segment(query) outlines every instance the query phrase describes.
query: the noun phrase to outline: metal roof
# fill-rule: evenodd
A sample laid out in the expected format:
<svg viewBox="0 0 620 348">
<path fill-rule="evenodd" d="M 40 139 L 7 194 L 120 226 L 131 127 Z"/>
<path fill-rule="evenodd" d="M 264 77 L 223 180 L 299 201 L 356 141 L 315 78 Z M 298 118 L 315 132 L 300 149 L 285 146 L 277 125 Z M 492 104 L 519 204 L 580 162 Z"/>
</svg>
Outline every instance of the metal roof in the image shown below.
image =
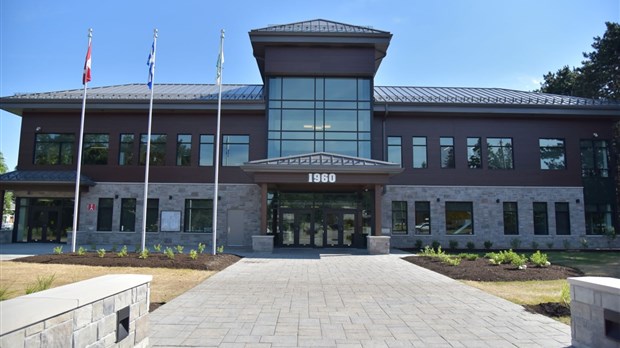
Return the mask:
<svg viewBox="0 0 620 348">
<path fill-rule="evenodd" d="M 191 100 L 198 101 L 217 101 L 219 89 L 218 85 L 212 84 L 157 84 L 155 87 L 154 100 L 185 101 Z M 117 100 L 121 101 L 134 100 L 149 100 L 151 92 L 145 84 L 128 84 L 124 85 L 120 85 L 88 88 L 87 99 L 92 100 Z M 231 101 L 263 101 L 263 85 L 249 85 L 229 84 L 227 85 L 222 85 L 222 100 Z M 4 98 L 14 100 L 25 99 L 46 100 L 63 100 L 82 99 L 83 93 L 82 89 L 39 93 L 24 93 Z"/>
<path fill-rule="evenodd" d="M 287 24 L 280 24 L 252 30 L 252 32 L 283 32 L 306 33 L 352 33 L 375 34 L 385 34 L 389 32 L 374 29 L 369 26 L 358 26 L 322 19 L 316 19 L 312 20 L 304 21 Z"/>
<path fill-rule="evenodd" d="M 540 93 L 514 90 L 499 88 L 475 88 L 453 87 L 430 87 L 390 86 L 375 86 L 374 91 L 374 100 L 378 103 L 386 103 L 421 104 L 429 103 L 436 104 L 477 104 L 500 105 L 605 105 L 609 104 L 620 105 L 620 101 L 590 99 L 586 98 Z"/>
<path fill-rule="evenodd" d="M 48 170 L 34 171 L 26 171 L 19 170 L 10 172 L 0 175 L 0 185 L 21 184 L 75 184 L 76 176 L 76 171 L 52 171 Z M 80 181 L 81 185 L 90 186 L 95 186 L 96 184 L 94 181 L 85 175 L 80 175 Z"/>
<path fill-rule="evenodd" d="M 405 104 L 446 104 L 453 105 L 466 104 L 557 106 L 580 105 L 620 105 L 620 101 L 592 99 L 497 88 L 436 87 L 393 86 L 374 86 L 374 103 Z M 217 102 L 218 86 L 214 84 L 158 84 L 155 88 L 154 99 L 158 101 L 194 101 Z M 127 84 L 121 85 L 89 88 L 87 96 L 89 100 L 130 101 L 148 101 L 150 97 L 150 91 L 145 84 Z M 264 102 L 264 85 L 250 85 L 232 84 L 222 86 L 223 91 L 222 99 L 231 102 Z M 83 89 L 37 93 L 24 93 L 1 98 L 2 102 L 13 102 L 46 101 L 81 100 Z"/>
</svg>

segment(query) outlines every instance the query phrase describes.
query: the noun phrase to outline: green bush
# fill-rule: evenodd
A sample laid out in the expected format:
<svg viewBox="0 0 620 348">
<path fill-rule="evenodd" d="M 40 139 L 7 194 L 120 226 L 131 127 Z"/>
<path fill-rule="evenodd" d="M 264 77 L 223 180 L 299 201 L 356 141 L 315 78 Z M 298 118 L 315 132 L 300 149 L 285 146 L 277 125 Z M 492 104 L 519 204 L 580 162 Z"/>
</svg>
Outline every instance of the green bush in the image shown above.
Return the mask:
<svg viewBox="0 0 620 348">
<path fill-rule="evenodd" d="M 510 249 L 519 249 L 521 245 L 521 240 L 518 238 L 513 238 L 510 243 L 512 248 Z"/>
<path fill-rule="evenodd" d="M 490 249 L 492 248 L 493 244 L 492 242 L 487 240 L 487 241 L 484 242 L 484 245 L 485 249 L 489 250 Z"/>
<path fill-rule="evenodd" d="M 532 241 L 531 244 L 532 249 L 535 250 L 539 249 L 539 243 L 535 241 Z"/>
<path fill-rule="evenodd" d="M 518 263 L 522 257 L 511 249 L 502 251 L 487 253 L 484 258 L 489 258 L 492 265 L 498 265 L 512 263 L 514 259 Z"/>
<path fill-rule="evenodd" d="M 432 257 L 436 256 L 436 250 L 427 245 L 420 251 L 419 255 L 421 256 Z"/>
<path fill-rule="evenodd" d="M 198 253 L 202 254 L 204 251 L 206 247 L 207 246 L 203 243 L 199 243 L 198 246 Z"/>
<path fill-rule="evenodd" d="M 454 250 L 458 248 L 458 243 L 459 245 L 458 241 L 454 240 L 450 240 L 449 243 L 449 248 L 452 250 Z"/>
<path fill-rule="evenodd" d="M 563 239 L 563 243 L 564 249 L 566 249 L 567 250 L 571 248 L 571 241 L 567 239 L 565 239 L 564 241 Z"/>
<path fill-rule="evenodd" d="M 475 248 L 475 243 L 471 241 L 467 242 L 466 246 L 468 250 L 474 250 Z"/>
<path fill-rule="evenodd" d="M 105 256 L 106 252 L 106 250 L 102 248 L 100 249 L 98 249 L 97 252 L 99 257 L 102 258 Z"/>
<path fill-rule="evenodd" d="M 570 294 L 570 286 L 567 281 L 563 286 L 561 290 L 561 300 L 564 305 L 565 306 L 570 308 L 571 299 Z"/>
<path fill-rule="evenodd" d="M 547 249 L 553 249 L 553 245 L 554 245 L 553 241 L 548 242 L 546 243 Z"/>
<path fill-rule="evenodd" d="M 547 254 L 541 253 L 538 249 L 535 253 L 530 256 L 530 261 L 538 267 L 546 267 L 550 265 Z"/>
<path fill-rule="evenodd" d="M 414 247 L 417 251 L 418 250 L 422 249 L 423 241 L 419 239 L 418 238 L 415 242 Z"/>
<path fill-rule="evenodd" d="M 81 245 L 78 249 L 77 254 L 80 255 L 85 255 L 86 251 L 86 250 L 87 249 L 82 246 Z"/>
<path fill-rule="evenodd" d="M 138 257 L 140 259 L 146 259 L 148 258 L 150 254 L 148 248 L 145 247 L 145 249 L 140 251 Z"/>
<path fill-rule="evenodd" d="M 193 260 L 196 260 L 198 256 L 198 254 L 196 250 L 192 249 L 191 249 L 189 253 L 189 257 Z"/>
<path fill-rule="evenodd" d="M 438 241 L 434 240 L 431 244 L 432 248 L 436 250 L 440 249 L 441 245 Z"/>
<path fill-rule="evenodd" d="M 127 246 L 125 245 L 123 245 L 123 246 L 119 252 L 117 254 L 118 257 L 124 257 L 128 256 Z"/>
<path fill-rule="evenodd" d="M 519 255 L 515 253 L 515 255 L 512 255 L 510 263 L 519 269 L 524 269 L 526 268 L 526 264 L 528 259 L 527 256 L 523 255 Z"/>
<path fill-rule="evenodd" d="M 221 254 L 224 253 L 224 246 L 222 245 L 218 246 L 216 249 L 217 253 Z"/>
<path fill-rule="evenodd" d="M 172 248 L 168 247 L 167 247 L 164 252 L 165 255 L 170 259 L 174 259 L 175 257 L 174 250 Z"/>
<path fill-rule="evenodd" d="M 157 253 L 161 252 L 162 245 L 161 244 L 157 244 L 153 246 L 154 251 L 159 252 Z"/>
<path fill-rule="evenodd" d="M 458 266 L 461 262 L 461 258 L 457 257 L 448 257 L 444 259 L 442 259 L 442 262 L 451 266 Z"/>
<path fill-rule="evenodd" d="M 183 251 L 184 247 L 180 245 L 177 245 L 175 248 L 178 254 L 183 254 Z"/>
<path fill-rule="evenodd" d="M 50 275 L 52 276 L 38 276 L 36 282 L 31 284 L 27 286 L 25 292 L 26 294 L 30 294 L 41 291 L 49 289 L 55 279 L 55 274 Z"/>
<path fill-rule="evenodd" d="M 56 254 L 61 254 L 63 253 L 62 248 L 63 250 L 63 246 L 58 246 L 53 248 L 53 253 Z"/>
<path fill-rule="evenodd" d="M 479 255 L 474 253 L 462 253 L 458 255 L 458 257 L 463 258 L 469 261 L 474 261 L 478 259 L 479 257 Z"/>
</svg>

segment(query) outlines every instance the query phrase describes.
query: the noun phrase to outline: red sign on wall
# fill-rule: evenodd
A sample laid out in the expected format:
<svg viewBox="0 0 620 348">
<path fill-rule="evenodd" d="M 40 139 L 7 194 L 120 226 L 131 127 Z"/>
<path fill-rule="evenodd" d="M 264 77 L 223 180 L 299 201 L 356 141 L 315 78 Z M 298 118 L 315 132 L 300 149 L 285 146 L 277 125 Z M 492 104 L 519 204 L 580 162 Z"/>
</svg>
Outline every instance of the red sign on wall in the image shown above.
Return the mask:
<svg viewBox="0 0 620 348">
<path fill-rule="evenodd" d="M 92 203 L 90 203 L 86 206 L 88 207 L 88 211 L 95 211 L 96 209 L 96 204 Z"/>
</svg>

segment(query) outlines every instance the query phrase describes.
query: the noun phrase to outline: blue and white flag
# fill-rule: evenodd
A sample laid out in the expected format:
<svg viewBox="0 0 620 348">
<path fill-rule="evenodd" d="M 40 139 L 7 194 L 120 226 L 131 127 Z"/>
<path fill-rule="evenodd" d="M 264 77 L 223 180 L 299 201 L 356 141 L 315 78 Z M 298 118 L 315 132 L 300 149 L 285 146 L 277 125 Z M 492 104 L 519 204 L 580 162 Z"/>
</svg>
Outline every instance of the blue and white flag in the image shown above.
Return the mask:
<svg viewBox="0 0 620 348">
<path fill-rule="evenodd" d="M 147 85 L 149 89 L 152 89 L 153 80 L 155 65 L 155 40 L 152 45 L 152 47 L 148 57 L 147 64 L 149 66 L 149 70 L 148 79 Z"/>
<path fill-rule="evenodd" d="M 222 29 L 221 37 L 220 50 L 217 61 L 216 66 L 217 70 L 216 75 L 216 84 L 219 85 L 222 83 L 222 72 L 224 61 L 223 42 L 224 36 L 224 32 Z"/>
</svg>

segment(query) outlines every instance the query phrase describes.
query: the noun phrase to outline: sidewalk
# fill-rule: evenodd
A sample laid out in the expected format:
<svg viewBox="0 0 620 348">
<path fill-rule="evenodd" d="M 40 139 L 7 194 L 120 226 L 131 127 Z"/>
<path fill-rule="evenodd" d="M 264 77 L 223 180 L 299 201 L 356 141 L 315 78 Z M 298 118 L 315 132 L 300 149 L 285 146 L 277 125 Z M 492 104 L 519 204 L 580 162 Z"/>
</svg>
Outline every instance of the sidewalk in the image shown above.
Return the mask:
<svg viewBox="0 0 620 348">
<path fill-rule="evenodd" d="M 401 260 L 399 255 L 372 255 L 318 254 L 325 251 L 304 251 L 300 253 L 279 251 L 266 257 L 249 253 L 247 257 L 158 309 L 150 314 L 150 343 L 156 347 L 410 347 L 565 347 L 571 344 L 570 327 L 541 315 L 528 313 L 520 306 L 467 286 L 459 282 Z"/>
</svg>

